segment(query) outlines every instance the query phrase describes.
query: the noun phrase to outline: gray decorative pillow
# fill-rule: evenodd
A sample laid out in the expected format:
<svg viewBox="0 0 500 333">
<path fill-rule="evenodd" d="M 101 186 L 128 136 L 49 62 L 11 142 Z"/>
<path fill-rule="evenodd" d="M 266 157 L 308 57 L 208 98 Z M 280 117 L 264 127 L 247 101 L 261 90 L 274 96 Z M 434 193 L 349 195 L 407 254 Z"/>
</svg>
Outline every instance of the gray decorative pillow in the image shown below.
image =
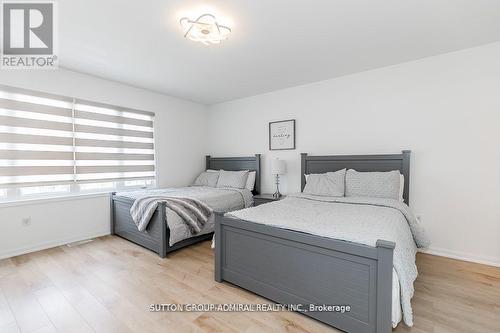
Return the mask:
<svg viewBox="0 0 500 333">
<path fill-rule="evenodd" d="M 344 169 L 334 172 L 329 172 L 322 174 L 311 174 L 307 175 L 306 180 L 306 185 L 303 192 L 309 194 L 324 196 L 328 196 L 343 197 L 345 192 L 345 179 L 346 169 Z"/>
<path fill-rule="evenodd" d="M 249 172 L 248 170 L 240 171 L 230 171 L 220 170 L 219 177 L 217 184 L 217 188 L 227 187 L 234 188 L 238 188 L 242 189 L 245 188 Z"/>
<path fill-rule="evenodd" d="M 215 172 L 205 171 L 200 174 L 195 181 L 193 185 L 196 186 L 203 186 L 216 187 L 218 180 L 219 176 L 219 172 Z"/>
<path fill-rule="evenodd" d="M 400 172 L 396 170 L 387 172 L 358 172 L 352 169 L 349 169 L 346 174 L 346 197 L 355 196 L 386 198 L 399 200 L 400 184 Z"/>
</svg>

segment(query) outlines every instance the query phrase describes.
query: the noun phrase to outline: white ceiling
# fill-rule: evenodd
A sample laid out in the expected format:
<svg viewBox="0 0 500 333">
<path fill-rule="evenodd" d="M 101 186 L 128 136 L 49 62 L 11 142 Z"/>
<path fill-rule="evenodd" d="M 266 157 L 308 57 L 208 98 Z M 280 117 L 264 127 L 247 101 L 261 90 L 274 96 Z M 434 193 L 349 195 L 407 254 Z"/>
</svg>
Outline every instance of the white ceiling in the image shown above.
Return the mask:
<svg viewBox="0 0 500 333">
<path fill-rule="evenodd" d="M 193 1 L 189 0 L 148 0 L 144 1 L 114 0 L 59 0 L 59 33 L 60 65 L 66 68 L 206 104 L 211 104 L 394 64 L 488 43 L 500 40 L 500 1 L 495 0 L 230 0 Z M 185 13 L 200 14 L 201 6 L 212 6 L 212 12 L 224 18 L 223 23 L 232 22 L 232 35 L 223 45 L 207 46 L 184 39 L 177 20 Z"/>
</svg>

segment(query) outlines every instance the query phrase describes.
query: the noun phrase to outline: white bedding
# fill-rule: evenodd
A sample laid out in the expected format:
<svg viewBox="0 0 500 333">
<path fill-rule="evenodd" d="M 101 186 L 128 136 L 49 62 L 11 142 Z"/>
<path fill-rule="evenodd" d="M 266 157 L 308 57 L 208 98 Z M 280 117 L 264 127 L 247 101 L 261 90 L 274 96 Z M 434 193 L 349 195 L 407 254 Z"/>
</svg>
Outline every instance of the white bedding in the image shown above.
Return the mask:
<svg viewBox="0 0 500 333">
<path fill-rule="evenodd" d="M 400 286 L 398 277 L 395 269 L 393 267 L 392 274 L 392 303 L 391 314 L 392 325 L 394 329 L 401 321 L 402 319 L 402 313 L 400 295 Z"/>
</svg>

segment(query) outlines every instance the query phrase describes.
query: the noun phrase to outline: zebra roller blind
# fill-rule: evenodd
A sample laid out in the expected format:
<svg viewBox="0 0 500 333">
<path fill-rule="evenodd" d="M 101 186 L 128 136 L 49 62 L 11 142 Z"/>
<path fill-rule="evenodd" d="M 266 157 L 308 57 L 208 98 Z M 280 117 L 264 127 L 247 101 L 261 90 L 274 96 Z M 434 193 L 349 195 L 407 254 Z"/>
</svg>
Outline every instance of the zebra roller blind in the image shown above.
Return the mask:
<svg viewBox="0 0 500 333">
<path fill-rule="evenodd" d="M 75 160 L 76 165 L 75 176 L 77 181 L 114 180 L 119 179 L 153 179 L 155 175 L 155 170 L 153 126 L 153 114 L 117 108 L 106 107 L 85 101 L 76 100 L 74 108 Z"/>
<path fill-rule="evenodd" d="M 118 181 L 137 179 L 155 179 L 154 137 L 153 128 L 154 113 L 128 109 L 64 97 L 51 95 L 15 88 L 0 86 L 0 186 L 26 186 L 60 184 L 76 184 L 89 182 Z"/>
</svg>

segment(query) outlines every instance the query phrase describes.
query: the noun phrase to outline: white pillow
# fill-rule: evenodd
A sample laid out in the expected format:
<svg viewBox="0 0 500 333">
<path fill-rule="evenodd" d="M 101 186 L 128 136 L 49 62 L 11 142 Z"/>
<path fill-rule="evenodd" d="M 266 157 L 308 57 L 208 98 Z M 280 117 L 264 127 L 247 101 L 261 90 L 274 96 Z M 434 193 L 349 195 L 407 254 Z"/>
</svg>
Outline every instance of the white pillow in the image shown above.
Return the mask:
<svg viewBox="0 0 500 333">
<path fill-rule="evenodd" d="M 238 188 L 242 189 L 245 188 L 247 181 L 249 172 L 248 170 L 240 171 L 227 171 L 220 169 L 217 185 L 218 188 L 228 187 L 233 188 Z"/>
<path fill-rule="evenodd" d="M 219 175 L 219 173 L 204 171 L 206 172 L 203 172 L 198 176 L 193 184 L 195 186 L 203 186 L 216 187 L 218 181 Z"/>
<path fill-rule="evenodd" d="M 253 191 L 255 186 L 256 175 L 256 171 L 250 171 L 248 174 L 247 182 L 246 183 L 245 188 L 249 190 L 249 191 Z"/>
<path fill-rule="evenodd" d="M 346 174 L 346 184 L 345 193 L 346 197 L 359 196 L 367 197 L 388 198 L 398 200 L 400 200 L 401 184 L 400 177 L 400 173 L 398 170 L 386 172 L 359 172 L 352 169 L 349 169 Z"/>
<path fill-rule="evenodd" d="M 303 192 L 309 194 L 324 196 L 328 196 L 343 197 L 345 192 L 345 179 L 346 169 L 344 169 L 334 172 L 329 172 L 322 174 L 312 174 L 306 175 L 306 185 Z"/>
<path fill-rule="evenodd" d="M 399 199 L 400 201 L 404 201 L 404 175 L 400 174 L 400 182 L 399 195 Z"/>
<path fill-rule="evenodd" d="M 249 171 L 248 177 L 247 180 L 245 187 L 247 189 L 250 191 L 253 191 L 255 187 L 256 173 L 256 171 Z M 218 173 L 221 171 L 219 170 L 209 169 L 205 172 Z"/>
</svg>

